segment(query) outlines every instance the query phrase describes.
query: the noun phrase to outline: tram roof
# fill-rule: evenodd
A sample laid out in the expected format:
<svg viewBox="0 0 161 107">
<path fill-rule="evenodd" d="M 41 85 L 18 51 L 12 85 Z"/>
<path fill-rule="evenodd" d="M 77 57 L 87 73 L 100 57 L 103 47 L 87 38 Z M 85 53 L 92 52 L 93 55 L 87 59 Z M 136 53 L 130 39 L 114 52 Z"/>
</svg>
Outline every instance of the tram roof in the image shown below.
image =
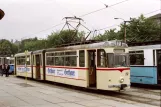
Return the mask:
<svg viewBox="0 0 161 107">
<path fill-rule="evenodd" d="M 95 43 L 87 44 L 83 44 L 83 43 L 80 45 L 68 46 L 64 47 L 52 48 L 46 49 L 46 51 L 54 51 L 69 50 L 84 49 L 88 49 L 99 48 L 107 48 L 114 47 L 112 48 L 117 47 L 128 48 L 128 45 L 127 44 L 117 40 L 112 40 L 114 41 L 106 41 Z"/>
<path fill-rule="evenodd" d="M 161 49 L 161 44 L 158 44 L 154 45 L 149 45 L 141 46 L 137 46 L 129 47 L 129 51 L 139 50 L 150 49 Z"/>
<path fill-rule="evenodd" d="M 31 52 L 34 54 L 41 53 L 46 50 L 44 49 L 42 50 L 38 50 Z"/>
<path fill-rule="evenodd" d="M 16 56 L 24 56 L 25 54 L 25 52 L 21 53 L 18 53 L 14 55 Z M 32 51 L 30 51 L 26 54 L 28 55 L 32 53 Z"/>
</svg>

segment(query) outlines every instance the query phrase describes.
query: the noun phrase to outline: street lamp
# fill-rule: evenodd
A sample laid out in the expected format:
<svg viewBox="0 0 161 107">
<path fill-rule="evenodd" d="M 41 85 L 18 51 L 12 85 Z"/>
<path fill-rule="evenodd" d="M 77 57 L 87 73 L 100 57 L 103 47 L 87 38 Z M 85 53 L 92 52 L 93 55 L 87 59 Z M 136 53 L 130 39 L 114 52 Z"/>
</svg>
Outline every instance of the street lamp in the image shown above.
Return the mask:
<svg viewBox="0 0 161 107">
<path fill-rule="evenodd" d="M 126 44 L 126 23 L 128 22 L 132 22 L 130 21 L 126 21 L 122 18 L 113 18 L 115 19 L 119 19 L 123 20 L 124 24 L 124 41 Z"/>
</svg>

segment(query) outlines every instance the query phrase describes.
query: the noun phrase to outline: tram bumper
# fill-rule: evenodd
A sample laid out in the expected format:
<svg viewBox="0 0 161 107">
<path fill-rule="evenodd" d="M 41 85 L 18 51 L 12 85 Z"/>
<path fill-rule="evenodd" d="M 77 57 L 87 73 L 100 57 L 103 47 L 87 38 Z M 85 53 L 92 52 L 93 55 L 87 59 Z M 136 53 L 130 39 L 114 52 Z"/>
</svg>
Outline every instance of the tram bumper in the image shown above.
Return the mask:
<svg viewBox="0 0 161 107">
<path fill-rule="evenodd" d="M 120 88 L 120 90 L 126 89 L 125 88 L 130 86 L 130 84 L 121 84 L 119 85 L 110 85 L 107 87 L 112 88 Z"/>
<path fill-rule="evenodd" d="M 123 90 L 126 86 L 127 88 L 127 84 L 121 84 L 120 90 Z"/>
</svg>

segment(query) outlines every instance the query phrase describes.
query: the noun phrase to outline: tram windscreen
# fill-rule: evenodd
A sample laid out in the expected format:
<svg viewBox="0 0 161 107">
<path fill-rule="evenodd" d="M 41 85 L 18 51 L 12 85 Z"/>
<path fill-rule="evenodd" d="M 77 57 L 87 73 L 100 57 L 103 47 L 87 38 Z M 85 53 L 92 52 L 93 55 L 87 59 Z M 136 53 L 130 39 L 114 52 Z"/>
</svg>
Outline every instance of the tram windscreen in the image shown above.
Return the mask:
<svg viewBox="0 0 161 107">
<path fill-rule="evenodd" d="M 115 67 L 128 67 L 129 65 L 129 58 L 127 54 L 115 54 L 114 57 L 114 63 Z"/>
<path fill-rule="evenodd" d="M 107 54 L 108 58 L 108 66 L 111 67 L 129 67 L 129 59 L 128 54 L 117 54 L 109 53 Z"/>
</svg>

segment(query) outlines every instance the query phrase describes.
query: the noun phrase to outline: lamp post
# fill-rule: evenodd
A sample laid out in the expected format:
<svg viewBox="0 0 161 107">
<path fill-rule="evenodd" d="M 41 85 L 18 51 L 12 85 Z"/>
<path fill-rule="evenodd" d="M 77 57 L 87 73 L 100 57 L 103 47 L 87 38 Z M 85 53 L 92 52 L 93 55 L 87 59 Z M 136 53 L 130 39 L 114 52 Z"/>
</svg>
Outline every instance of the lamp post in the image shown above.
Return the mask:
<svg viewBox="0 0 161 107">
<path fill-rule="evenodd" d="M 123 20 L 124 24 L 124 41 L 126 44 L 126 23 L 128 22 L 132 22 L 130 21 L 126 21 L 122 18 L 113 18 L 115 19 L 119 19 Z"/>
</svg>

